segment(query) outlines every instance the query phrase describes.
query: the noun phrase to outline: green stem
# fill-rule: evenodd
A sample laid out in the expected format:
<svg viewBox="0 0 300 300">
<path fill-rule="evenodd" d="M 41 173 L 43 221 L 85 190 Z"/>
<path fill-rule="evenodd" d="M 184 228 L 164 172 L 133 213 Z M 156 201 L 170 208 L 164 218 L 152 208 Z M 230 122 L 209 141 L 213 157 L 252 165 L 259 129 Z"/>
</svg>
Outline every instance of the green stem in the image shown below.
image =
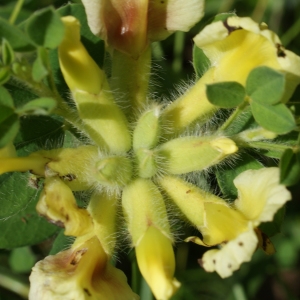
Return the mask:
<svg viewBox="0 0 300 300">
<path fill-rule="evenodd" d="M 282 43 L 285 47 L 286 46 L 300 33 L 300 18 L 298 18 L 296 22 L 285 32 L 281 38 Z"/>
<path fill-rule="evenodd" d="M 140 295 L 141 299 L 146 300 L 153 300 L 153 296 L 150 288 L 144 278 L 142 276 L 141 280 L 141 284 Z"/>
<path fill-rule="evenodd" d="M 152 47 L 153 58 L 157 60 L 162 60 L 162 59 L 164 56 L 164 52 L 160 42 L 154 42 L 153 44 L 152 42 L 151 49 Z"/>
<path fill-rule="evenodd" d="M 262 19 L 267 8 L 269 0 L 259 0 L 257 2 L 251 17 L 253 17 L 251 18 L 257 22 L 261 22 Z"/>
<path fill-rule="evenodd" d="M 172 65 L 172 69 L 175 74 L 177 74 L 181 73 L 182 69 L 183 60 L 183 56 L 182 54 L 184 49 L 184 45 L 185 33 L 180 31 L 177 31 L 175 34 L 175 38 L 174 49 L 173 54 L 174 52 L 174 59 Z"/>
<path fill-rule="evenodd" d="M 4 274 L 0 274 L 0 285 L 8 290 L 9 290 L 17 294 L 26 299 L 28 298 L 29 290 L 29 286 L 15 279 L 10 276 Z"/>
<path fill-rule="evenodd" d="M 294 149 L 295 147 L 295 146 L 279 144 L 265 142 L 258 141 L 254 142 L 248 142 L 242 146 L 246 147 L 257 148 L 265 150 L 281 152 L 283 152 L 287 149 Z M 240 146 L 239 144 L 238 146 Z"/>
<path fill-rule="evenodd" d="M 241 114 L 245 109 L 248 105 L 248 103 L 249 102 L 245 101 L 240 105 L 236 108 L 236 109 L 230 116 L 222 125 L 219 129 L 218 132 L 225 131 L 232 123 L 235 119 L 241 115 Z"/>
<path fill-rule="evenodd" d="M 183 243 L 179 245 L 178 245 L 176 253 L 176 269 L 178 272 L 183 271 L 186 269 L 187 262 L 189 253 L 189 244 L 187 243 Z"/>
<path fill-rule="evenodd" d="M 15 6 L 11 15 L 9 19 L 9 23 L 12 24 L 14 24 L 19 14 L 24 2 L 24 0 L 18 0 L 17 4 Z"/>
<path fill-rule="evenodd" d="M 243 286 L 240 284 L 234 284 L 233 287 L 233 293 L 236 300 L 247 300 L 247 299 Z"/>
<path fill-rule="evenodd" d="M 151 47 L 148 47 L 137 59 L 133 58 L 127 55 L 116 50 L 115 49 L 113 53 L 112 66 L 112 80 L 111 82 L 112 86 L 112 90 L 115 90 L 119 94 L 120 94 L 122 106 L 128 115 L 132 115 L 132 112 L 138 111 L 145 106 L 147 98 L 151 64 Z"/>
</svg>

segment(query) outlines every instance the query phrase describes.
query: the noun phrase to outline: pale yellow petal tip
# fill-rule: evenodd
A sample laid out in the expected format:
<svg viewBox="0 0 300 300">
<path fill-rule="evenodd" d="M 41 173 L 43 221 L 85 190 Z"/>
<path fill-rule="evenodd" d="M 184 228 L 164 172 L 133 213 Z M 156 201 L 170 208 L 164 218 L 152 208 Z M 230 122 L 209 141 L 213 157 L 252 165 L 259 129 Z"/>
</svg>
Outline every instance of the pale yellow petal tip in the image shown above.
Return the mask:
<svg viewBox="0 0 300 300">
<path fill-rule="evenodd" d="M 180 284 L 174 277 L 175 267 L 175 258 L 171 240 L 163 234 L 160 230 L 153 226 L 149 226 L 140 242 L 136 247 L 136 256 L 139 268 L 142 274 L 156 298 L 161 300 L 168 299 L 176 292 Z"/>
<path fill-rule="evenodd" d="M 234 184 L 238 190 L 239 197 L 235 202 L 235 206 L 239 211 L 245 215 L 247 219 L 253 221 L 255 226 L 256 226 L 262 222 L 272 221 L 275 214 L 286 202 L 292 199 L 292 195 L 284 185 L 280 184 L 280 170 L 276 167 L 272 167 L 270 168 L 264 168 L 257 170 L 248 170 L 243 172 L 234 179 Z"/>
<path fill-rule="evenodd" d="M 232 275 L 234 271 L 238 270 L 243 262 L 249 262 L 251 259 L 253 254 L 257 247 L 258 240 L 254 230 L 250 229 L 251 230 L 241 233 L 236 239 L 232 240 L 227 243 L 220 249 L 216 249 L 210 250 L 205 253 L 202 258 L 202 265 L 204 269 L 208 272 L 212 272 L 216 271 L 223 279 Z"/>
<path fill-rule="evenodd" d="M 224 137 L 212 141 L 211 144 L 212 146 L 222 153 L 226 155 L 232 154 L 238 151 L 238 148 L 234 141 L 228 138 L 224 138 Z"/>
</svg>

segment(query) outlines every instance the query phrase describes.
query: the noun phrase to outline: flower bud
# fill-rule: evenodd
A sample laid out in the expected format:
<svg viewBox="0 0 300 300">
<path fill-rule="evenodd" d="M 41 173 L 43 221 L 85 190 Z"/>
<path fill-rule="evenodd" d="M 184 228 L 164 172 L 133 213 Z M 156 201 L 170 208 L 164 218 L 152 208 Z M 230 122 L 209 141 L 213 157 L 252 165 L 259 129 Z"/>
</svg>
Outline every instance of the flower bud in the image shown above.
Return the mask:
<svg viewBox="0 0 300 300">
<path fill-rule="evenodd" d="M 147 111 L 141 115 L 135 128 L 133 134 L 133 147 L 134 151 L 141 148 L 151 149 L 156 146 L 159 138 L 160 130 L 160 122 L 159 117 L 160 113 L 160 109 L 157 105 L 157 107 Z"/>
<path fill-rule="evenodd" d="M 155 151 L 141 148 L 135 152 L 136 157 L 135 157 L 137 162 L 138 176 L 144 178 L 149 178 L 155 175 L 157 171 L 157 166 L 156 162 Z"/>
<path fill-rule="evenodd" d="M 74 16 L 67 16 L 62 18 L 62 20 L 65 26 L 65 35 L 63 40 L 58 49 L 60 67 L 65 80 L 71 91 L 82 90 L 92 94 L 97 94 L 101 91 L 103 82 L 105 76 L 103 72 L 87 52 L 80 40 L 80 23 Z"/>
<path fill-rule="evenodd" d="M 102 148 L 116 154 L 126 152 L 131 148 L 131 136 L 128 127 L 128 123 L 125 116 L 119 107 L 115 104 L 111 93 L 104 89 L 99 95 L 93 95 L 84 91 L 77 91 L 73 94 L 80 117 L 87 126 L 86 130 L 94 142 Z"/>
<path fill-rule="evenodd" d="M 181 174 L 205 169 L 220 162 L 229 155 L 235 153 L 238 149 L 235 143 L 231 139 L 223 137 L 184 137 L 180 138 L 174 139 L 161 145 L 157 150 L 158 154 L 163 162 L 161 166 L 162 169 L 171 174 Z"/>
<path fill-rule="evenodd" d="M 152 225 L 159 229 L 163 234 L 169 237 L 171 236 L 166 210 L 163 198 L 158 189 L 151 180 L 143 179 L 139 178 L 132 182 L 124 188 L 122 196 L 122 206 L 126 219 L 129 232 L 132 238 L 132 242 L 134 246 L 138 245 L 150 225 Z"/>
</svg>

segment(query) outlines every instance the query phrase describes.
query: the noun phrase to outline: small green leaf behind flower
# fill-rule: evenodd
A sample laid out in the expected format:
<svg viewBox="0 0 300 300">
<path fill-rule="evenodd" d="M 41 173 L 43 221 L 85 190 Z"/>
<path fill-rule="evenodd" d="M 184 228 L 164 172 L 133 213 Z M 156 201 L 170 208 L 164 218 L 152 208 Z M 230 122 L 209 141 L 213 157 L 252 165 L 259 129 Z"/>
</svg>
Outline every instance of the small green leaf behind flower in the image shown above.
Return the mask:
<svg viewBox="0 0 300 300">
<path fill-rule="evenodd" d="M 247 95 L 249 95 L 253 101 L 265 104 L 272 105 L 280 102 L 285 90 L 285 77 L 283 74 L 268 67 L 262 66 L 263 67 L 258 67 L 252 70 L 249 75 L 247 79 L 246 86 Z"/>
<path fill-rule="evenodd" d="M 46 97 L 42 97 L 28 102 L 22 107 L 17 110 L 18 113 L 22 115 L 23 114 L 46 115 L 50 114 L 55 108 L 57 103 L 55 99 Z"/>
<path fill-rule="evenodd" d="M 59 14 L 55 11 L 53 7 L 48 7 L 38 11 L 33 14 L 28 20 L 26 28 L 26 31 L 28 35 L 37 46 L 41 46 L 52 49 L 56 48 L 61 42 L 63 38 L 64 34 L 64 26 L 60 18 Z M 38 28 L 40 30 L 35 30 Z"/>
<path fill-rule="evenodd" d="M 251 107 L 253 115 L 258 124 L 266 129 L 279 134 L 284 134 L 290 132 L 296 128 L 295 120 L 293 115 L 286 105 L 280 102 L 285 91 L 285 76 L 281 73 L 270 68 L 264 66 L 262 67 L 258 67 L 252 70 L 249 75 L 246 82 L 246 92 L 250 99 Z"/>
<path fill-rule="evenodd" d="M 216 83 L 207 85 L 206 93 L 207 95 L 208 100 L 213 104 L 220 107 L 225 108 L 233 108 L 241 104 L 244 100 L 246 96 L 245 90 L 244 88 L 240 83 L 236 82 L 219 82 L 221 83 Z"/>
</svg>

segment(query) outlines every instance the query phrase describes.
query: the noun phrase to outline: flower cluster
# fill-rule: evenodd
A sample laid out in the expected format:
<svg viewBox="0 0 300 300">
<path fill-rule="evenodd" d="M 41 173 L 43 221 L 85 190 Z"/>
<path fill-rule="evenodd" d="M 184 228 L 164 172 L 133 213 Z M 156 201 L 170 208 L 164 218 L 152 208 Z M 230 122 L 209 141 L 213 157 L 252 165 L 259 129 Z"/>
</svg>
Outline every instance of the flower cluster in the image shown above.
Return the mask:
<svg viewBox="0 0 300 300">
<path fill-rule="evenodd" d="M 280 184 L 278 167 L 244 171 L 234 179 L 234 184 L 238 191 L 238 198 L 232 204 L 190 182 L 188 174 L 198 176 L 200 172 L 217 165 L 238 153 L 243 144 L 233 136 L 228 136 L 221 130 L 202 135 L 195 130 L 186 131 L 186 127 L 195 128 L 219 109 L 207 100 L 205 85 L 225 81 L 236 81 L 244 85 L 250 71 L 259 66 L 268 66 L 286 75 L 286 91 L 281 102 L 286 102 L 300 80 L 300 58 L 282 47 L 277 36 L 266 28 L 266 24 L 259 25 L 248 18 L 230 17 L 224 21 L 218 21 L 207 26 L 194 39 L 197 46 L 201 48 L 210 61 L 210 67 L 197 82 L 176 100 L 166 105 L 150 100 L 147 93 L 149 79 L 147 74 L 150 63 L 150 43 L 165 38 L 176 30 L 186 31 L 202 17 L 203 1 L 137 1 L 97 0 L 84 2 L 91 30 L 105 41 L 112 56 L 112 78 L 108 78 L 104 71 L 98 67 L 80 41 L 80 22 L 72 16 L 63 17 L 65 36 L 58 49 L 60 68 L 71 93 L 76 109 L 69 108 L 71 114 L 77 115 L 77 127 L 89 142 L 74 148 L 65 148 L 50 150 L 41 150 L 26 157 L 17 157 L 11 145 L 1 150 L 1 173 L 12 171 L 29 171 L 44 179 L 43 190 L 37 205 L 37 211 L 51 222 L 65 228 L 65 235 L 77 237 L 70 249 L 48 257 L 36 264 L 30 278 L 31 284 L 30 299 L 138 299 L 137 295 L 132 292 L 123 273 L 109 263 L 118 242 L 120 209 L 135 252 L 140 271 L 158 300 L 169 299 L 181 285 L 175 277 L 175 259 L 173 249 L 174 237 L 166 204 L 168 200 L 179 209 L 187 220 L 198 229 L 202 237 L 190 237 L 186 239 L 207 247 L 220 245 L 220 249 L 208 250 L 203 257 L 203 266 L 206 271 L 216 271 L 223 277 L 229 276 L 244 262 L 249 261 L 257 246 L 262 246 L 267 253 L 273 252 L 270 240 L 257 228 L 261 222 L 272 221 L 274 214 L 292 197 L 284 185 Z M 73 191 L 89 191 L 91 195 L 87 208 L 79 208 L 76 201 Z M 122 101 L 126 104 L 120 107 L 113 91 L 116 87 L 123 92 Z M 124 72 L 132 72 L 132 77 L 128 76 Z M 133 68 L 125 71 L 123 66 Z M 276 137 L 270 133 L 269 139 Z"/>
</svg>

